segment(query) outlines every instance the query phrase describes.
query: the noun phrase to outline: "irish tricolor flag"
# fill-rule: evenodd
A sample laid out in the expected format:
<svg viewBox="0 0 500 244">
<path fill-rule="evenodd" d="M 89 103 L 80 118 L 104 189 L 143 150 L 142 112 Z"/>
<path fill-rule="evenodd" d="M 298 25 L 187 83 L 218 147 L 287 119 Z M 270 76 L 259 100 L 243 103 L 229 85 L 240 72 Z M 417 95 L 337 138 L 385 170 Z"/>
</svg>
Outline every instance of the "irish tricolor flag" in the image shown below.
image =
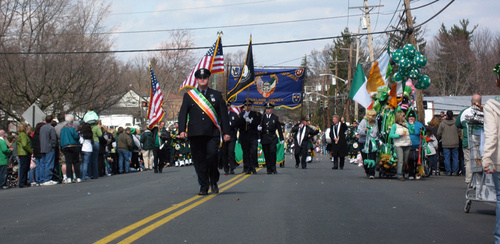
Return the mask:
<svg viewBox="0 0 500 244">
<path fill-rule="evenodd" d="M 364 107 L 367 108 L 372 102 L 372 100 L 366 88 L 367 83 L 367 79 L 362 67 L 362 65 L 358 62 L 356 70 L 352 81 L 351 88 L 349 93 L 349 97 L 360 104 Z"/>
<path fill-rule="evenodd" d="M 390 56 L 388 52 L 384 52 L 380 57 L 374 64 L 370 71 L 368 80 L 362 68 L 361 64 L 358 63 L 353 79 L 350 92 L 349 97 L 360 104 L 366 108 L 370 107 L 372 101 L 370 93 L 377 92 L 378 87 L 382 86 L 387 85 L 387 78 L 391 71 L 391 67 L 389 62 Z"/>
</svg>

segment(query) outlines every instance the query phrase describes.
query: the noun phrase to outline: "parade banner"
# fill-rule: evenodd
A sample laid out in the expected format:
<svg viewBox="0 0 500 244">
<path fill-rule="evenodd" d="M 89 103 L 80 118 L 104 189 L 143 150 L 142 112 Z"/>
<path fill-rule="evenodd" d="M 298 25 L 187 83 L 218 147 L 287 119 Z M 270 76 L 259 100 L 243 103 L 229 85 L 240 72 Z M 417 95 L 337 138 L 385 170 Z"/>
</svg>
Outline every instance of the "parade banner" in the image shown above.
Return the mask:
<svg viewBox="0 0 500 244">
<path fill-rule="evenodd" d="M 254 102 L 253 106 L 263 106 L 268 102 L 273 103 L 275 107 L 284 107 L 290 109 L 294 109 L 298 107 L 302 104 L 302 90 L 304 75 L 304 69 L 255 69 L 255 81 L 243 91 L 234 96 L 231 100 L 232 105 L 241 106 L 247 97 Z M 237 67 L 233 66 L 228 69 L 230 70 L 227 90 L 230 92 L 237 83 L 239 78 L 241 75 L 242 67 Z"/>
<path fill-rule="evenodd" d="M 278 143 L 277 144 L 277 152 L 276 163 L 279 164 L 283 163 L 285 159 L 284 148 L 284 144 Z M 237 140 L 235 147 L 235 159 L 238 164 L 241 164 L 243 160 L 243 154 L 241 146 L 241 144 Z M 257 150 L 258 158 L 258 164 L 260 165 L 265 164 L 265 160 L 264 153 L 262 149 L 262 146 L 259 142 Z"/>
</svg>

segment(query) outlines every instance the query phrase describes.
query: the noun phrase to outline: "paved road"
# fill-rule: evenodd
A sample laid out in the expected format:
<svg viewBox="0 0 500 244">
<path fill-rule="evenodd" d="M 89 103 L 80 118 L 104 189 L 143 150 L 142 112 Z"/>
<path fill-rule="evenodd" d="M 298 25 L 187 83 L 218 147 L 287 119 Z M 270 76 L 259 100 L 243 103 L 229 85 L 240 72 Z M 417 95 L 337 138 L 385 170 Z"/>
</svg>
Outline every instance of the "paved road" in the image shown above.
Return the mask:
<svg viewBox="0 0 500 244">
<path fill-rule="evenodd" d="M 366 179 L 361 168 L 349 164 L 342 170 L 332 170 L 326 156 L 308 165 L 307 170 L 293 168 L 292 158 L 287 157 L 286 168 L 278 168 L 279 175 L 266 175 L 262 169 L 257 175 L 238 175 L 221 176 L 219 195 L 197 196 L 198 188 L 193 167 L 167 168 L 163 174 L 153 174 L 151 171 L 106 177 L 75 184 L 0 190 L 0 243 L 119 243 L 227 243 L 492 243 L 495 218 L 494 204 L 473 201 L 471 211 L 467 214 L 463 212 L 465 187 L 462 177 L 434 176 L 418 181 L 399 182 L 394 179 Z"/>
</svg>

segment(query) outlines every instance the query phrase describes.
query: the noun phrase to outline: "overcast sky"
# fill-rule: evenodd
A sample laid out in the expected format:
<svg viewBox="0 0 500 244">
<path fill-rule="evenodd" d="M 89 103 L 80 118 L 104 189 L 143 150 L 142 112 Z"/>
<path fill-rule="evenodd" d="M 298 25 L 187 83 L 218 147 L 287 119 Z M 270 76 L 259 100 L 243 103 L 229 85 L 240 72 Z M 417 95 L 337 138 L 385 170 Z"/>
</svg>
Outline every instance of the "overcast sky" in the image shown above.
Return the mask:
<svg viewBox="0 0 500 244">
<path fill-rule="evenodd" d="M 111 15 L 106 23 L 110 26 L 116 26 L 118 32 L 129 31 L 167 30 L 183 28 L 197 28 L 190 31 L 196 47 L 211 46 L 216 39 L 218 31 L 223 31 L 223 45 L 247 44 L 251 34 L 254 43 L 262 43 L 338 36 L 347 27 L 355 33 L 360 25 L 361 10 L 348 8 L 363 6 L 364 0 L 230 0 L 149 0 L 145 1 L 127 0 L 111 0 Z M 487 28 L 496 34 L 500 33 L 500 19 L 497 14 L 499 6 L 498 0 L 489 0 L 473 1 L 455 0 L 446 10 L 425 25 L 426 33 L 425 37 L 428 41 L 435 35 L 443 22 L 448 28 L 454 24 L 459 24 L 460 19 L 469 19 L 472 26 L 479 23 L 479 28 Z M 325 40 L 282 44 L 253 46 L 255 64 L 261 66 L 299 66 L 302 58 L 313 50 L 321 50 L 327 44 L 332 43 L 332 39 Z M 118 33 L 113 35 L 114 45 L 112 50 L 137 50 L 158 48 L 161 42 L 169 41 L 169 31 L 157 31 L 138 33 Z M 369 0 L 368 5 L 385 5 L 371 11 L 372 32 L 383 31 L 390 25 L 394 12 L 399 9 L 392 21 L 393 26 L 401 14 L 402 7 L 397 5 L 404 0 Z M 417 24 L 425 21 L 445 7 L 451 0 L 440 0 L 428 6 L 412 10 L 412 15 L 417 17 Z M 410 7 L 415 8 L 436 1 L 434 0 L 413 0 Z M 240 50 L 246 51 L 246 47 L 224 47 L 224 53 L 234 53 Z M 116 54 L 123 61 L 140 54 L 135 53 Z M 207 49 L 196 51 L 200 59 Z M 374 41 L 380 43 L 382 36 L 374 35 Z"/>
</svg>

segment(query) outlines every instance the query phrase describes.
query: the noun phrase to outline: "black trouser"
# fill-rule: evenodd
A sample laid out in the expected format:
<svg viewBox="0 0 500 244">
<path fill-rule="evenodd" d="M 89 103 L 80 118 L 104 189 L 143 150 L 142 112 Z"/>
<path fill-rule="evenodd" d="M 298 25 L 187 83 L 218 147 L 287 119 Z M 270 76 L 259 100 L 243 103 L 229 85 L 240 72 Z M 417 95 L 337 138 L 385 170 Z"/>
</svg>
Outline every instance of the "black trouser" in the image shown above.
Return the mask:
<svg viewBox="0 0 500 244">
<path fill-rule="evenodd" d="M 222 166 L 226 174 L 235 169 L 236 165 L 235 156 L 235 147 L 236 141 L 234 140 L 235 141 L 224 142 L 221 149 L 221 155 L 222 153 L 221 162 Z"/>
<path fill-rule="evenodd" d="M 419 154 L 419 150 L 416 148 L 410 148 L 410 151 L 408 159 L 408 165 L 409 177 L 415 177 L 416 173 L 416 167 L 418 162 Z"/>
<path fill-rule="evenodd" d="M 0 165 L 0 188 L 5 187 L 3 186 L 7 186 L 6 182 L 7 178 L 7 173 L 8 165 Z"/>
<path fill-rule="evenodd" d="M 98 157 L 98 172 L 100 177 L 101 177 L 106 175 L 105 168 L 105 153 L 103 153 L 99 152 Z"/>
<path fill-rule="evenodd" d="M 296 146 L 295 149 L 295 154 L 296 166 L 300 164 L 299 163 L 301 164 L 302 168 L 306 168 L 306 159 L 308 151 L 307 148 L 307 144 L 306 144 L 302 146 Z"/>
<path fill-rule="evenodd" d="M 159 171 L 160 172 L 162 172 L 163 165 L 160 164 L 160 159 L 161 149 L 160 151 L 159 147 L 153 147 L 153 168 L 155 173 Z"/>
<path fill-rule="evenodd" d="M 131 167 L 136 169 L 139 170 L 140 168 L 139 156 L 139 152 L 132 152 L 132 157 L 131 161 L 132 161 Z"/>
<path fill-rule="evenodd" d="M 262 144 L 262 148 L 264 153 L 267 171 L 268 173 L 271 172 L 271 173 L 276 171 L 276 156 L 277 148 L 275 143 L 270 143 L 272 144 Z"/>
<path fill-rule="evenodd" d="M 73 176 L 73 168 L 74 166 L 76 178 L 81 178 L 81 174 L 80 167 L 81 164 L 79 158 L 81 152 L 79 147 L 66 147 L 62 149 L 62 153 L 64 154 L 66 161 L 66 169 L 68 178 L 72 178 Z"/>
<path fill-rule="evenodd" d="M 345 161 L 345 157 L 335 157 L 337 156 L 333 157 L 334 158 L 333 167 L 335 169 L 339 168 L 342 169 L 343 169 Z"/>
<path fill-rule="evenodd" d="M 257 140 L 240 140 L 240 143 L 242 148 L 243 154 L 244 168 L 244 172 L 253 171 L 255 171 L 256 164 L 258 168 L 257 155 L 257 148 L 258 144 Z"/>
<path fill-rule="evenodd" d="M 28 172 L 30 168 L 30 162 L 31 156 L 19 156 L 19 160 L 18 179 L 18 186 L 23 187 L 27 184 L 28 184 L 27 179 Z"/>
<path fill-rule="evenodd" d="M 218 158 L 220 139 L 219 137 L 203 136 L 195 136 L 189 138 L 191 143 L 193 165 L 194 165 L 198 178 L 198 182 L 200 186 L 200 191 L 208 191 L 210 185 L 216 185 L 219 180 L 220 174 L 218 170 Z"/>
</svg>

